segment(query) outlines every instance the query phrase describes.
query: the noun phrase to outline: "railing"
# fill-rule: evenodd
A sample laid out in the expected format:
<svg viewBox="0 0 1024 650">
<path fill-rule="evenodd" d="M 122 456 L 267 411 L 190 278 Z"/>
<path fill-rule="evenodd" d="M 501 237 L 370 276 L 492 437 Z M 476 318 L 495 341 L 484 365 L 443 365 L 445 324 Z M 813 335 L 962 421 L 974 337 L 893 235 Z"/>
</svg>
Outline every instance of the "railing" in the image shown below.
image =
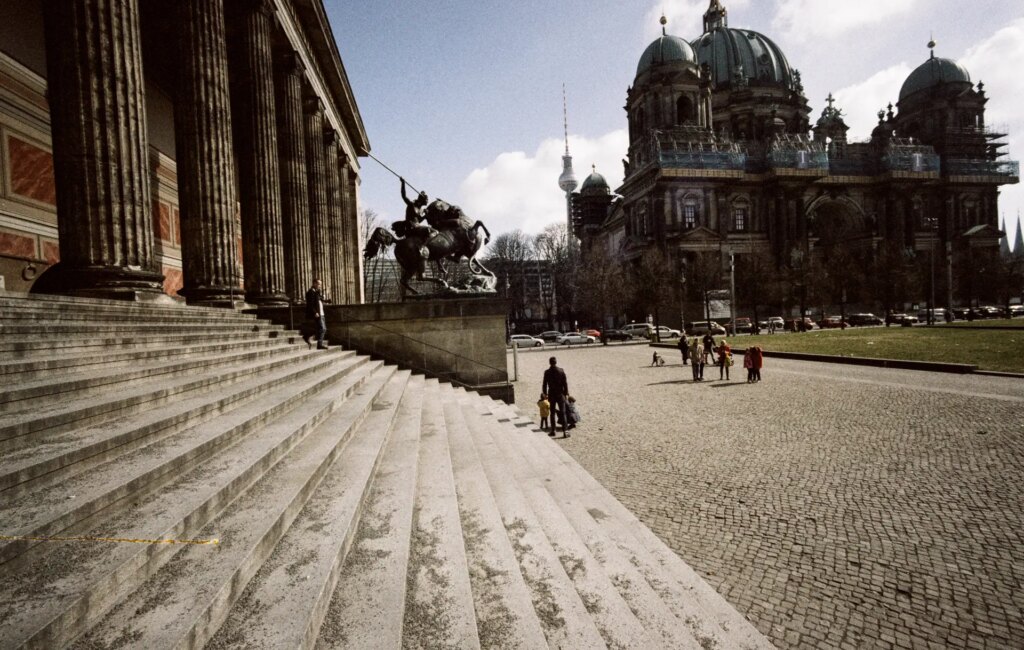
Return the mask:
<svg viewBox="0 0 1024 650">
<path fill-rule="evenodd" d="M 1019 177 L 1019 161 L 989 161 L 967 160 L 947 160 L 945 166 L 945 173 L 951 175 L 976 176 L 990 176 Z"/>
<path fill-rule="evenodd" d="M 360 352 L 381 357 L 400 366 L 437 378 L 467 389 L 477 389 L 483 385 L 502 385 L 501 381 L 479 381 L 475 384 L 464 381 L 466 377 L 476 373 L 478 378 L 482 378 L 483 374 L 480 369 L 493 372 L 493 376 L 503 376 L 505 389 L 511 391 L 511 383 L 508 377 L 508 369 L 495 367 L 477 360 L 466 357 L 452 351 L 389 329 L 372 322 L 350 323 L 347 334 L 346 346 L 350 349 L 358 348 Z M 370 350 L 366 345 L 352 345 L 352 326 L 368 327 L 404 344 L 393 346 L 378 346 L 375 338 Z M 427 361 L 431 352 L 439 359 L 444 359 L 444 363 L 431 364 Z M 398 355 L 393 352 L 403 348 L 410 350 L 419 349 L 418 353 Z M 450 365 L 453 359 L 455 363 L 454 370 L 444 370 L 439 368 Z M 418 363 L 412 360 L 416 355 L 422 360 Z"/>
<path fill-rule="evenodd" d="M 829 166 L 828 155 L 823 151 L 787 149 L 775 149 L 768 152 L 767 157 L 768 164 L 771 168 L 788 169 L 803 169 L 827 171 Z"/>
<path fill-rule="evenodd" d="M 699 151 L 662 151 L 659 155 L 659 162 L 662 167 L 673 168 L 723 170 L 743 170 L 746 165 L 746 154 L 741 152 Z"/>
<path fill-rule="evenodd" d="M 940 171 L 940 159 L 938 155 L 933 153 L 911 152 L 904 152 L 889 150 L 882 158 L 883 169 L 890 171 L 899 171 L 925 173 Z"/>
</svg>

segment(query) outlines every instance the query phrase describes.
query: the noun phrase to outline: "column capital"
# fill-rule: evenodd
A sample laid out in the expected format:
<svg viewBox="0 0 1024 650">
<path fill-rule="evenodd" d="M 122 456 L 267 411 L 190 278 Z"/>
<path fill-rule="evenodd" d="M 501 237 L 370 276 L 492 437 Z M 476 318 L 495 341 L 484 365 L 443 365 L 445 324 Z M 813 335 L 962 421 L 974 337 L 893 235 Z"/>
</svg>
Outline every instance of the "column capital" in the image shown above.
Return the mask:
<svg viewBox="0 0 1024 650">
<path fill-rule="evenodd" d="M 306 71 L 306 67 L 300 55 L 297 51 L 291 51 L 283 52 L 278 58 L 281 71 L 286 74 L 297 76 L 303 75 Z"/>
<path fill-rule="evenodd" d="M 325 108 L 322 100 L 318 97 L 309 97 L 304 100 L 304 106 L 303 104 L 304 113 L 311 115 L 318 114 L 322 116 L 325 112 Z"/>
<path fill-rule="evenodd" d="M 340 146 L 340 137 L 337 131 L 330 127 L 324 128 L 324 144 L 328 146 Z"/>
<path fill-rule="evenodd" d="M 272 17 L 276 12 L 276 7 L 273 0 L 236 0 L 239 7 L 249 11 L 261 13 L 268 17 Z"/>
</svg>

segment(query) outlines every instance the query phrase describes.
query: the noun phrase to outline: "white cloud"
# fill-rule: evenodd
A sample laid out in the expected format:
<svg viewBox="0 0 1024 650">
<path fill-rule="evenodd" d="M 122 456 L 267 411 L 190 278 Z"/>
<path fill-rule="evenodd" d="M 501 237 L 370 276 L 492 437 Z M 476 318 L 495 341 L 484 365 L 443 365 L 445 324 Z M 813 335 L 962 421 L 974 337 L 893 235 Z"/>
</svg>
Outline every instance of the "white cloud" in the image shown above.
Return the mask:
<svg viewBox="0 0 1024 650">
<path fill-rule="evenodd" d="M 566 205 L 564 195 L 557 182 L 562 170 L 562 158 L 565 141 L 556 137 L 543 140 L 533 155 L 529 156 L 524 152 L 506 152 L 499 155 L 485 168 L 473 170 L 460 185 L 460 205 L 471 218 L 483 221 L 494 235 L 519 228 L 530 234 L 539 233 L 547 224 L 564 222 L 566 218 Z M 570 135 L 569 143 L 576 175 L 580 182 L 591 173 L 591 164 L 605 177 L 613 191 L 622 182 L 623 170 L 621 160 L 626 155 L 628 147 L 628 134 L 623 128 L 594 139 Z"/>
<path fill-rule="evenodd" d="M 891 102 L 895 104 L 902 84 L 912 70 L 905 61 L 876 73 L 862 82 L 835 91 L 836 104 L 843 112 L 845 122 L 850 127 L 849 138 L 852 140 L 869 138 L 872 131 L 877 123 L 877 112 Z"/>
<path fill-rule="evenodd" d="M 787 0 L 779 4 L 778 11 L 773 20 L 773 28 L 795 37 L 802 33 L 812 32 L 816 37 L 833 36 L 862 27 L 884 21 L 898 15 L 908 13 L 918 0 Z"/>
<path fill-rule="evenodd" d="M 1019 18 L 997 31 L 993 35 L 967 51 L 959 62 L 966 67 L 974 81 L 983 81 L 989 101 L 986 107 L 986 123 L 1009 134 L 1009 158 L 1018 160 L 1024 148 L 1024 115 L 1019 108 L 1024 96 L 1024 77 L 1020 73 L 1020 66 L 1024 58 L 1024 18 Z M 1024 187 L 1018 185 L 1002 186 L 999 202 L 1000 216 L 1005 214 L 1011 241 L 1016 231 L 1016 217 L 1024 208 Z"/>
</svg>

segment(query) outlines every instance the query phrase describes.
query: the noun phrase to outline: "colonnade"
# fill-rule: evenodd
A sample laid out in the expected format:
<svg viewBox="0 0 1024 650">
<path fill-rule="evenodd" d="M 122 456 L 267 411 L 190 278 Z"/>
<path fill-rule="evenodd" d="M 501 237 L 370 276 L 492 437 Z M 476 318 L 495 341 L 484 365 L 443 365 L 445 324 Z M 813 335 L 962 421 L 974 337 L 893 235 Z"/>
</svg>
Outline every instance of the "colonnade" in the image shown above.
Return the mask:
<svg viewBox="0 0 1024 650">
<path fill-rule="evenodd" d="M 274 47 L 275 13 L 273 0 L 233 0 L 230 19 L 238 26 L 237 36 L 230 44 L 226 29 L 225 0 L 179 0 L 169 14 L 178 35 L 174 121 L 179 208 L 181 213 L 183 287 L 179 292 L 191 304 L 230 306 L 239 296 L 235 274 L 238 247 L 233 226 L 236 210 L 240 210 L 245 301 L 261 306 L 300 300 L 315 275 L 323 281 L 328 296 L 340 303 L 360 301 L 356 167 L 343 150 L 342 137 L 326 119 L 323 102 L 313 91 L 299 53 Z M 154 250 L 147 131 L 138 0 L 71 0 L 44 3 L 48 77 L 61 261 L 47 284 L 69 294 L 151 298 L 162 292 L 162 276 Z M 238 83 L 229 88 L 229 59 Z"/>
</svg>

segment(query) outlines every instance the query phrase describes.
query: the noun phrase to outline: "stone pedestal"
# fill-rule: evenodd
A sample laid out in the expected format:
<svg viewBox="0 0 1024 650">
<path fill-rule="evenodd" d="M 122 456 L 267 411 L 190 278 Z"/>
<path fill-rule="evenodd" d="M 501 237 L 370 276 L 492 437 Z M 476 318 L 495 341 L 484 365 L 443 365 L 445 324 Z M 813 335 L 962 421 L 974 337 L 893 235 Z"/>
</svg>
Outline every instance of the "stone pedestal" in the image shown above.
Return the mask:
<svg viewBox="0 0 1024 650">
<path fill-rule="evenodd" d="M 305 125 L 309 198 L 310 232 L 310 242 L 313 276 L 323 282 L 325 295 L 331 300 L 335 300 L 335 287 L 331 286 L 330 241 L 330 220 L 329 193 L 324 138 L 324 113 L 323 106 L 319 99 L 307 101 L 305 115 Z"/>
<path fill-rule="evenodd" d="M 237 234 L 233 222 L 236 204 L 223 0 L 180 0 L 177 4 L 179 42 L 178 89 L 174 114 L 182 241 L 182 252 L 184 288 L 179 291 L 190 304 L 232 306 L 240 296 L 235 275 Z"/>
<path fill-rule="evenodd" d="M 48 269 L 34 285 L 33 292 L 129 299 L 161 299 L 163 277 L 154 258 L 148 162 L 147 130 L 140 44 L 139 13 L 136 0 L 80 0 L 76 2 L 44 2 L 48 83 L 61 262 Z"/>
<path fill-rule="evenodd" d="M 274 7 L 271 0 L 243 0 L 236 3 L 241 27 L 241 44 L 237 58 L 243 82 L 236 86 L 235 116 L 244 135 L 239 143 L 239 171 L 246 301 L 255 304 L 288 304 L 285 282 L 276 112 L 271 38 Z"/>
<path fill-rule="evenodd" d="M 291 299 L 298 302 L 303 300 L 305 292 L 312 284 L 312 267 L 310 244 L 309 191 L 307 181 L 307 168 L 302 99 L 304 67 L 297 53 L 291 52 L 280 59 L 277 71 L 277 98 L 278 146 L 280 161 L 282 224 L 284 247 L 285 291 Z"/>
</svg>

